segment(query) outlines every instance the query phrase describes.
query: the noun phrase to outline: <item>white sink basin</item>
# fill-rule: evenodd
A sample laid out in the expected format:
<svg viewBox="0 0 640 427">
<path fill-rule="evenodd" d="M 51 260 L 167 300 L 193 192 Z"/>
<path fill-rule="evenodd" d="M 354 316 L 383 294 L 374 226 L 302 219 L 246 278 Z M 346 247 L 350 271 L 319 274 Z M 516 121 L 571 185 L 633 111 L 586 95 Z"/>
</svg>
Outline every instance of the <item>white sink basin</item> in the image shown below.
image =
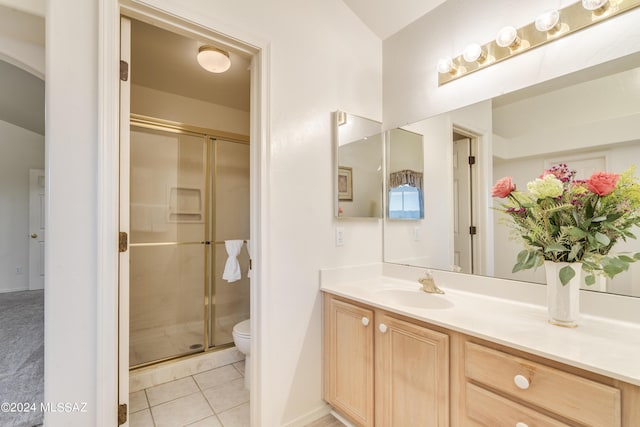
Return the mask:
<svg viewBox="0 0 640 427">
<path fill-rule="evenodd" d="M 388 304 L 393 304 L 407 307 L 429 309 L 445 309 L 453 307 L 453 303 L 446 298 L 446 295 L 438 294 L 430 294 L 418 289 L 414 290 L 402 289 L 384 289 L 374 293 L 375 297 Z"/>
</svg>

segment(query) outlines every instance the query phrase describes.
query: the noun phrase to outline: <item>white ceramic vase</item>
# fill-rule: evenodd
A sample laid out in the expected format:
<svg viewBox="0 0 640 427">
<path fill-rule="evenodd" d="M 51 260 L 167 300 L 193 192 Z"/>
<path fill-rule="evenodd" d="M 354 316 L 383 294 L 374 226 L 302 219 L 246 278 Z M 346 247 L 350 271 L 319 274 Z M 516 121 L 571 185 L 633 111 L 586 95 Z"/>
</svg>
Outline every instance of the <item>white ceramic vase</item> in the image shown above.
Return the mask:
<svg viewBox="0 0 640 427">
<path fill-rule="evenodd" d="M 549 319 L 550 324 L 567 327 L 576 327 L 579 314 L 579 295 L 580 285 L 582 278 L 582 263 L 576 263 L 544 261 L 545 266 L 547 287 L 547 303 Z M 559 276 L 560 270 L 566 266 L 570 267 L 574 270 L 575 275 L 566 285 L 562 285 Z"/>
</svg>

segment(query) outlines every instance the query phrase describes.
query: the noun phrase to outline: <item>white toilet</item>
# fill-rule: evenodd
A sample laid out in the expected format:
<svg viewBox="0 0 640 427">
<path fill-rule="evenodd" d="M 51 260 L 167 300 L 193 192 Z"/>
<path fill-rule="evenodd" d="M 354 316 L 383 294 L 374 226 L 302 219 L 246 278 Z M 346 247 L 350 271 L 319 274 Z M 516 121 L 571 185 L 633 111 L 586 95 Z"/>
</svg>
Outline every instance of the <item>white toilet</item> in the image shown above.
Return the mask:
<svg viewBox="0 0 640 427">
<path fill-rule="evenodd" d="M 244 381 L 246 389 L 250 389 L 250 352 L 251 342 L 250 323 L 250 319 L 247 319 L 236 324 L 233 328 L 232 334 L 236 348 L 245 355 L 245 372 Z"/>
</svg>

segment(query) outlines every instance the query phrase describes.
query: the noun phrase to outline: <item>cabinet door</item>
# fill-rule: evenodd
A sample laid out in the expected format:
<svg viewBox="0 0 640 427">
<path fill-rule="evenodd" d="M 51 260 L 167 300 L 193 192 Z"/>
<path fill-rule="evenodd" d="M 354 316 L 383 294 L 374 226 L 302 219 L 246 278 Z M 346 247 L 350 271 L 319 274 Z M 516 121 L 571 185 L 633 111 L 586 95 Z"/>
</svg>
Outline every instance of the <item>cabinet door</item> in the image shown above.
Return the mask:
<svg viewBox="0 0 640 427">
<path fill-rule="evenodd" d="M 449 425 L 449 337 L 445 334 L 401 320 L 381 312 L 376 312 L 376 395 L 375 408 L 376 426 L 384 427 L 425 426 L 433 427 Z"/>
<path fill-rule="evenodd" d="M 373 426 L 373 419 L 374 413 L 373 406 L 374 396 L 373 371 L 374 367 L 373 360 L 374 354 L 373 311 L 336 299 L 329 295 L 325 295 L 324 303 L 325 371 L 325 400 L 342 414 L 358 425 L 363 426 Z"/>
</svg>

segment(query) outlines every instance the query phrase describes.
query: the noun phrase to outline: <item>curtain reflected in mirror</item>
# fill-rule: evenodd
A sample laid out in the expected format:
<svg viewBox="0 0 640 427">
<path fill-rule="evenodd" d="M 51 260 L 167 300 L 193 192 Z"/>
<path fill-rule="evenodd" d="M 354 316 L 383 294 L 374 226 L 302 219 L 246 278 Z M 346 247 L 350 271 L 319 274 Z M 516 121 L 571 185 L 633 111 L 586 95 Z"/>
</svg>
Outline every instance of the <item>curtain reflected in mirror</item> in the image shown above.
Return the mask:
<svg viewBox="0 0 640 427">
<path fill-rule="evenodd" d="M 401 129 L 394 129 L 387 132 L 386 143 L 386 156 L 388 176 L 387 181 L 387 202 L 388 210 L 387 219 L 400 219 L 415 220 L 424 218 L 423 173 L 424 168 L 423 155 L 423 138 L 421 134 Z"/>
</svg>

